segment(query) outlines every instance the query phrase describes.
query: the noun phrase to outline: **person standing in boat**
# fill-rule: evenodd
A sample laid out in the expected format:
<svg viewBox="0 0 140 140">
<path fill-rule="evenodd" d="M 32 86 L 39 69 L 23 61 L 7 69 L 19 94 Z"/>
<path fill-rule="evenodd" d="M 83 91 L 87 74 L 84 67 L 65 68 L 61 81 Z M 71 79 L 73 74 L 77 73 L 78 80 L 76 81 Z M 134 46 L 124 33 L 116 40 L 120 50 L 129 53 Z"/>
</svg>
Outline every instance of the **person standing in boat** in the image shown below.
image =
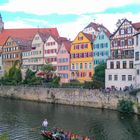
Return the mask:
<svg viewBox="0 0 140 140">
<path fill-rule="evenodd" d="M 46 131 L 48 126 L 48 122 L 47 119 L 44 119 L 43 124 L 42 122 L 42 126 L 44 130 L 45 131 Z"/>
</svg>

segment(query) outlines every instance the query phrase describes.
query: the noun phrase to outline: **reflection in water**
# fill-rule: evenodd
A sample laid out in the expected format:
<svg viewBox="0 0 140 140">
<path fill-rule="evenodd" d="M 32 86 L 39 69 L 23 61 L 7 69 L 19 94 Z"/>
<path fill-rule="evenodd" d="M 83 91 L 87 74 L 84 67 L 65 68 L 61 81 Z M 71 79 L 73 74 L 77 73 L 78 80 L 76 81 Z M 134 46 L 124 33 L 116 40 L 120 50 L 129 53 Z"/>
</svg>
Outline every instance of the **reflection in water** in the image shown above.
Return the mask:
<svg viewBox="0 0 140 140">
<path fill-rule="evenodd" d="M 55 126 L 83 135 L 88 135 L 92 138 L 94 135 L 95 140 L 140 140 L 140 118 L 135 115 L 127 115 L 121 114 L 115 111 L 95 109 L 91 108 L 81 107 L 67 106 L 61 105 L 47 104 L 31 102 L 6 99 L 0 98 L 0 133 L 4 132 L 8 132 L 9 136 L 10 136 L 10 140 L 41 140 L 42 138 L 40 135 L 40 126 L 45 117 L 49 122 L 49 129 Z"/>
</svg>

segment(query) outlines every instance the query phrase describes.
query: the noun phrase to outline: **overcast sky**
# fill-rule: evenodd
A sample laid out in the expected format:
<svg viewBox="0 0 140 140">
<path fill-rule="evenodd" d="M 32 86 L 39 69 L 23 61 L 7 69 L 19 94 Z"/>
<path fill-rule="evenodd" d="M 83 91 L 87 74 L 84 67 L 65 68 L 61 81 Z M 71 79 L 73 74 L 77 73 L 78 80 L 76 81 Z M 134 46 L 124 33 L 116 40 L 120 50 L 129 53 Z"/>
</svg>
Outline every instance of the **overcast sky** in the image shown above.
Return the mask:
<svg viewBox="0 0 140 140">
<path fill-rule="evenodd" d="M 59 32 L 61 36 L 64 36 L 69 38 L 74 39 L 78 32 L 80 31 L 87 25 L 91 22 L 94 22 L 102 24 L 105 26 L 112 32 L 116 29 L 115 25 L 118 19 L 125 18 L 133 22 L 140 22 L 140 0 L 0 0 L 0 12 L 2 15 L 3 19 L 5 23 L 5 28 L 17 28 L 38 27 L 42 28 L 47 27 L 45 28 L 52 27 L 57 27 Z"/>
</svg>

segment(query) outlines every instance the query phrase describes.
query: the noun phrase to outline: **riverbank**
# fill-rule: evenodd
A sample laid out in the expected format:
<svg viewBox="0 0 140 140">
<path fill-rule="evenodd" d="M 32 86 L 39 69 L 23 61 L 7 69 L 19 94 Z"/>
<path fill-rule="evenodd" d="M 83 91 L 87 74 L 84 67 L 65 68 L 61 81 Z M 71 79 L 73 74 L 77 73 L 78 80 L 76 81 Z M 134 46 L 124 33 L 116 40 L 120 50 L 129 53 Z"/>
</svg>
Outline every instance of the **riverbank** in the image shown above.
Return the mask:
<svg viewBox="0 0 140 140">
<path fill-rule="evenodd" d="M 98 90 L 81 89 L 61 88 L 52 88 L 38 87 L 34 87 L 16 86 L 0 86 L 0 96 L 3 97 L 11 98 L 16 99 L 29 100 L 33 101 L 51 103 L 62 104 L 80 106 L 84 106 L 98 108 L 103 108 L 116 110 L 117 109 L 117 105 L 119 100 L 124 99 L 130 100 L 133 102 L 137 102 L 137 98 L 135 96 L 131 96 L 129 93 L 119 92 L 108 93 L 104 93 Z M 135 113 L 137 113 L 137 110 L 135 110 Z"/>
</svg>

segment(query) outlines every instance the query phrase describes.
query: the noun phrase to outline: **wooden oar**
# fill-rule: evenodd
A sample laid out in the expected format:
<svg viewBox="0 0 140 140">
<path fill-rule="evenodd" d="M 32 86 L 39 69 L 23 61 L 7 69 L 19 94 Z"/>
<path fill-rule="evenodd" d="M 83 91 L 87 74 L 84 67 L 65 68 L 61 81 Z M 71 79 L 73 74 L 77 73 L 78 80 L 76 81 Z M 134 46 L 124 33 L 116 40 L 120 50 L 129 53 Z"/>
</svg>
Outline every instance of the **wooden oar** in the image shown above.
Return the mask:
<svg viewBox="0 0 140 140">
<path fill-rule="evenodd" d="M 31 131 L 36 131 L 40 128 L 42 127 L 40 126 L 35 127 L 31 128 Z"/>
</svg>

